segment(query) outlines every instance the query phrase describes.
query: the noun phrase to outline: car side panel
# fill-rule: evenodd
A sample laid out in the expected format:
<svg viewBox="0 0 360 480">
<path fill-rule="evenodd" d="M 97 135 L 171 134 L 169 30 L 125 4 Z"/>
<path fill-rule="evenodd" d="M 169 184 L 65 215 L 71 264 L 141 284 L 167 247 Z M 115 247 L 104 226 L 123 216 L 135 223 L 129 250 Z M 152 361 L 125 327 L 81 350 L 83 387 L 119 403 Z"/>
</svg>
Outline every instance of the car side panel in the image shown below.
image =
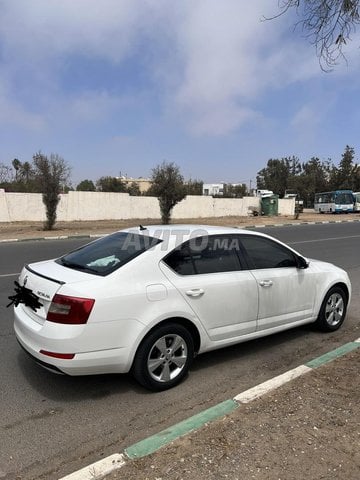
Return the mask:
<svg viewBox="0 0 360 480">
<path fill-rule="evenodd" d="M 311 320 L 314 315 L 314 309 L 315 299 L 318 288 L 317 274 L 310 269 L 300 269 L 293 267 L 287 268 L 260 269 L 251 271 L 257 283 L 259 290 L 259 305 L 258 328 L 259 331 L 302 320 Z"/>
<path fill-rule="evenodd" d="M 178 275 L 165 264 L 161 264 L 160 268 L 180 293 L 184 301 L 189 305 L 204 327 L 212 341 L 229 339 L 256 331 L 258 309 L 258 291 L 256 282 L 250 271 L 239 271 L 194 275 Z"/>
</svg>

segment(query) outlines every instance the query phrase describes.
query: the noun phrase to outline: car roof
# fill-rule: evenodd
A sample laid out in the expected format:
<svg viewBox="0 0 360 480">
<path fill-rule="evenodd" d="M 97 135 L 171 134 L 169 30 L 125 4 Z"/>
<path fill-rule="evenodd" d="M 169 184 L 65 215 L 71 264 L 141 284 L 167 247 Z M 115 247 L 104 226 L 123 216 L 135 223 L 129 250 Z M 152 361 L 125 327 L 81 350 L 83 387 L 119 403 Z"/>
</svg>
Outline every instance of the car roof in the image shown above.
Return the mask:
<svg viewBox="0 0 360 480">
<path fill-rule="evenodd" d="M 282 245 L 296 254 L 302 255 L 290 246 L 267 234 L 257 230 L 234 227 L 217 226 L 200 224 L 171 224 L 169 225 L 158 224 L 154 225 L 139 225 L 135 227 L 127 228 L 114 233 L 114 234 L 127 233 L 146 236 L 152 238 L 158 239 L 160 241 L 146 251 L 152 254 L 157 251 L 160 259 L 175 248 L 194 238 L 211 235 L 224 235 L 228 234 L 237 235 L 244 235 L 258 237 L 267 238 L 277 243 Z"/>
<path fill-rule="evenodd" d="M 166 243 L 166 250 L 170 251 L 173 248 L 192 238 L 199 236 L 229 234 L 236 234 L 256 236 L 270 239 L 288 248 L 298 255 L 301 255 L 296 250 L 277 239 L 265 233 L 248 229 L 233 227 L 217 226 L 198 224 L 175 224 L 165 225 L 160 224 L 156 225 L 142 225 L 122 230 L 124 232 L 129 232 L 139 234 L 143 234 L 152 237 L 158 238 Z M 161 248 L 164 250 L 164 243 Z"/>
<path fill-rule="evenodd" d="M 156 225 L 139 225 L 138 227 L 134 227 L 124 230 L 134 233 L 141 233 L 143 232 L 151 236 L 160 236 L 163 231 L 164 235 L 171 233 L 175 235 L 177 232 L 182 234 L 184 238 L 188 236 L 204 235 L 209 234 L 245 233 L 245 230 L 234 227 L 214 226 L 210 225 L 196 224 L 173 224 L 165 225 L 160 224 Z"/>
<path fill-rule="evenodd" d="M 255 232 L 234 227 L 217 226 L 197 224 L 175 224 L 165 225 L 160 224 L 156 225 L 142 225 L 122 230 L 124 232 L 147 236 L 162 240 L 161 245 L 161 251 L 171 251 L 172 249 L 193 238 L 211 235 L 234 234 L 255 234 Z"/>
<path fill-rule="evenodd" d="M 122 231 L 127 232 L 146 235 L 146 236 L 158 238 L 166 241 L 171 249 L 174 245 L 178 245 L 192 238 L 200 236 L 230 234 L 240 234 L 255 235 L 265 237 L 269 237 L 268 235 L 258 232 L 252 231 L 248 229 L 243 229 L 235 227 L 230 227 L 195 224 L 175 224 L 165 225 L 160 224 L 156 225 L 141 225 L 123 230 Z"/>
</svg>

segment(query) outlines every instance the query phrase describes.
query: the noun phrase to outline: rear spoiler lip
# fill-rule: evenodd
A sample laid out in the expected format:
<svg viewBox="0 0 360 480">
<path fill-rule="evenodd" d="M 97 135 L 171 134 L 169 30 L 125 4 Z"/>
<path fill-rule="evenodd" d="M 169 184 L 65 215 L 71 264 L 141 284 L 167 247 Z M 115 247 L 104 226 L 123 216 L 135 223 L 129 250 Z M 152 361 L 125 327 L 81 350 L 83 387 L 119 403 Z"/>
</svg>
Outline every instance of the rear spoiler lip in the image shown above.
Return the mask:
<svg viewBox="0 0 360 480">
<path fill-rule="evenodd" d="M 54 279 L 50 277 L 44 275 L 34 270 L 27 264 L 26 266 L 25 264 L 25 269 L 34 274 L 48 280 L 56 283 L 60 285 L 62 285 L 66 284 L 66 282 Z"/>
</svg>

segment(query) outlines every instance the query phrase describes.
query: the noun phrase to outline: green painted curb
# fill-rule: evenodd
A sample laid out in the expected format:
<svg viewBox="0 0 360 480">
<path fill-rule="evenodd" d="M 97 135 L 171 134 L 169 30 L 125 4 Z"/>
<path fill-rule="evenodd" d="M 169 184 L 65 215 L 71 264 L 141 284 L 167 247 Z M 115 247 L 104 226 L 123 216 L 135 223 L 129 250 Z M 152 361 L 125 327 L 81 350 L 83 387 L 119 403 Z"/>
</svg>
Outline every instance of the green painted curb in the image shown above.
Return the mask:
<svg viewBox="0 0 360 480">
<path fill-rule="evenodd" d="M 143 457 L 152 453 L 159 449 L 159 448 L 188 433 L 199 428 L 209 422 L 230 413 L 240 406 L 235 400 L 226 400 L 185 420 L 133 445 L 125 449 L 125 454 L 131 459 Z"/>
<path fill-rule="evenodd" d="M 160 432 L 137 443 L 129 447 L 124 450 L 125 455 L 130 459 L 134 459 L 143 457 L 153 453 L 159 449 L 180 437 L 198 429 L 208 423 L 219 418 L 223 417 L 236 409 L 241 405 L 233 399 L 231 399 L 218 404 Z M 349 342 L 329 352 L 306 363 L 307 367 L 314 369 L 348 353 L 360 347 L 360 342 Z"/>
<path fill-rule="evenodd" d="M 312 360 L 305 364 L 307 366 L 311 368 L 316 368 L 346 354 L 347 353 L 360 347 L 360 343 L 354 342 L 349 343 L 345 344 L 340 347 L 325 354 Z"/>
</svg>

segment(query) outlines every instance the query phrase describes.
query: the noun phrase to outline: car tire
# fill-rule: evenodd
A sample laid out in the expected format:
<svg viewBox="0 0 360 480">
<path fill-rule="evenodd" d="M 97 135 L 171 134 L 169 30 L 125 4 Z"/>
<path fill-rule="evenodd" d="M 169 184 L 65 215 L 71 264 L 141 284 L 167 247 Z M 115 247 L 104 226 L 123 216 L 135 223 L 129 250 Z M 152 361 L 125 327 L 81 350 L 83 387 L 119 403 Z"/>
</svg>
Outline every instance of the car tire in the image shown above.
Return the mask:
<svg viewBox="0 0 360 480">
<path fill-rule="evenodd" d="M 338 286 L 333 286 L 327 293 L 322 303 L 317 320 L 316 320 L 315 325 L 320 331 L 329 332 L 335 331 L 340 328 L 345 319 L 347 307 L 347 296 L 343 289 Z"/>
<path fill-rule="evenodd" d="M 147 335 L 140 345 L 135 356 L 132 369 L 132 374 L 139 383 L 146 388 L 155 391 L 162 391 L 171 388 L 180 383 L 187 374 L 194 357 L 194 342 L 192 337 L 188 330 L 182 325 L 175 323 L 168 323 L 158 327 Z"/>
</svg>

